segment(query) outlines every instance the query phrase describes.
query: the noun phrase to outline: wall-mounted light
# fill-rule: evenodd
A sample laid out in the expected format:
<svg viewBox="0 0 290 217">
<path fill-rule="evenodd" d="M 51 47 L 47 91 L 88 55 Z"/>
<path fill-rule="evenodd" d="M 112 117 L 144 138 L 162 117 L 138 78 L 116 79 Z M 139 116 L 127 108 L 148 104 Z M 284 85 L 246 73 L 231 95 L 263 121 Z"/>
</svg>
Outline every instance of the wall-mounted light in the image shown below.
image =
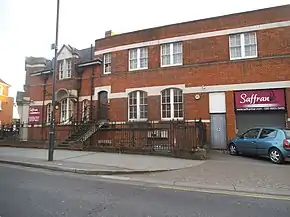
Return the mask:
<svg viewBox="0 0 290 217">
<path fill-rule="evenodd" d="M 196 94 L 195 97 L 196 100 L 199 100 L 200 98 L 200 94 Z"/>
</svg>

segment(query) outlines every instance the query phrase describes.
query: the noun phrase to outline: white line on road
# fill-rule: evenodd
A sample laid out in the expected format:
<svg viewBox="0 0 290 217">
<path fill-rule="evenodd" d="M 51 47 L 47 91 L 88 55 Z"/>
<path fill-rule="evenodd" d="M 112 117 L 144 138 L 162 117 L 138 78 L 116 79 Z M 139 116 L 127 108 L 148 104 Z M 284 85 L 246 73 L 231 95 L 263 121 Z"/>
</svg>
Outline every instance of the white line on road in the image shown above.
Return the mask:
<svg viewBox="0 0 290 217">
<path fill-rule="evenodd" d="M 109 179 L 120 180 L 129 180 L 132 178 L 120 176 L 106 175 L 98 175 L 98 177 L 103 178 Z"/>
</svg>

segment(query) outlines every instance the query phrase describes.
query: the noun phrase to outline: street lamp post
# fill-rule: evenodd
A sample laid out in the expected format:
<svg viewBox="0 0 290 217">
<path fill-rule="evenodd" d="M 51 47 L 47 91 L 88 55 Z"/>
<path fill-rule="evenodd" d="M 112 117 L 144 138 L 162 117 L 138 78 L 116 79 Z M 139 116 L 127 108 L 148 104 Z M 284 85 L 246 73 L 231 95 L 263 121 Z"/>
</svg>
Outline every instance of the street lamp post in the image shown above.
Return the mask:
<svg viewBox="0 0 290 217">
<path fill-rule="evenodd" d="M 56 31 L 54 49 L 55 53 L 54 54 L 54 65 L 53 69 L 52 88 L 52 110 L 50 124 L 49 140 L 49 144 L 48 161 L 53 161 L 53 155 L 55 136 L 55 112 L 56 102 L 55 98 L 56 80 L 57 62 L 58 43 L 58 38 L 59 20 L 59 10 L 60 0 L 57 0 L 57 6 L 56 25 Z"/>
</svg>

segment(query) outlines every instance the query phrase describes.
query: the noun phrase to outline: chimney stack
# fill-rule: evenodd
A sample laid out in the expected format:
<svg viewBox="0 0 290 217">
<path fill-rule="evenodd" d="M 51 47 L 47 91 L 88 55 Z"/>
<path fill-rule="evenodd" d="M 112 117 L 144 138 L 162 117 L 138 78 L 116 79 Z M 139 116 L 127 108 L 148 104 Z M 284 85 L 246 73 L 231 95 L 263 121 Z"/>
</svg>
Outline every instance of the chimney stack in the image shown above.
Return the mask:
<svg viewBox="0 0 290 217">
<path fill-rule="evenodd" d="M 112 30 L 109 30 L 105 32 L 105 37 L 109 37 L 112 36 Z"/>
</svg>

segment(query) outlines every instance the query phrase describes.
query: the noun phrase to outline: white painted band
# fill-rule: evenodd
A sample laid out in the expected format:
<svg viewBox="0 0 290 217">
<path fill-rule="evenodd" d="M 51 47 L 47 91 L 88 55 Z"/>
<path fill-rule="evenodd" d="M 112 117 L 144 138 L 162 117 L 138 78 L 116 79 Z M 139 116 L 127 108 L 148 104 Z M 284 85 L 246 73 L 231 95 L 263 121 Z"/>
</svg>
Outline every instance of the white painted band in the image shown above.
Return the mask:
<svg viewBox="0 0 290 217">
<path fill-rule="evenodd" d="M 136 90 L 139 90 L 147 92 L 148 96 L 159 96 L 162 90 L 169 88 L 177 88 L 182 89 L 184 94 L 199 93 L 207 93 L 222 92 L 242 90 L 252 90 L 265 89 L 286 88 L 290 88 L 290 81 L 277 81 L 275 82 L 268 82 L 252 83 L 236 84 L 220 85 L 204 86 L 190 87 L 186 87 L 185 84 L 170 85 L 158 86 L 148 87 L 132 88 L 128 88 L 123 92 L 111 93 L 111 86 L 103 86 L 95 88 L 95 93 L 93 96 L 93 100 L 98 100 L 98 93 L 101 91 L 108 91 L 108 99 L 127 98 L 128 94 L 129 93 Z M 43 104 L 43 101 L 32 101 L 29 105 L 40 106 Z M 82 96 L 78 99 L 81 101 L 85 99 L 90 100 L 90 96 Z M 44 103 L 46 105 L 52 102 L 50 100 L 45 100 Z"/>
<path fill-rule="evenodd" d="M 127 121 L 125 122 L 124 120 L 123 122 L 121 121 L 119 122 L 109 122 L 109 124 L 125 124 L 130 122 Z M 30 124 L 26 126 L 29 127 L 42 127 L 42 125 L 38 124 L 37 125 L 33 125 Z M 202 119 L 201 121 L 204 123 L 210 123 L 210 120 L 208 119 Z M 150 121 L 148 122 L 153 123 L 157 124 L 163 121 L 161 120 L 157 121 Z M 195 120 L 184 120 L 187 122 L 198 122 L 199 120 L 197 119 Z M 49 122 L 48 124 L 45 124 L 45 126 L 49 126 Z M 64 126 L 67 124 L 60 124 Z M 134 121 L 137 122 L 139 121 Z M 68 123 L 67 125 L 69 125 Z"/>
<path fill-rule="evenodd" d="M 25 66 L 28 68 L 39 68 L 44 67 L 47 65 L 43 64 L 26 64 Z"/>
<path fill-rule="evenodd" d="M 135 48 L 144 47 L 162 44 L 169 43 L 198 39 L 226 35 L 241 33 L 245 32 L 256 31 L 275 28 L 284 27 L 290 26 L 290 21 L 281 21 L 283 22 L 278 22 L 263 24 L 244 27 L 229 29 L 215 31 L 195 34 L 182 36 L 163 39 L 144 42 L 125 45 L 115 47 L 97 51 L 93 54 L 97 55 L 95 56 L 100 55 L 106 53 L 114 52 L 123 50 L 127 50 Z"/>
</svg>

